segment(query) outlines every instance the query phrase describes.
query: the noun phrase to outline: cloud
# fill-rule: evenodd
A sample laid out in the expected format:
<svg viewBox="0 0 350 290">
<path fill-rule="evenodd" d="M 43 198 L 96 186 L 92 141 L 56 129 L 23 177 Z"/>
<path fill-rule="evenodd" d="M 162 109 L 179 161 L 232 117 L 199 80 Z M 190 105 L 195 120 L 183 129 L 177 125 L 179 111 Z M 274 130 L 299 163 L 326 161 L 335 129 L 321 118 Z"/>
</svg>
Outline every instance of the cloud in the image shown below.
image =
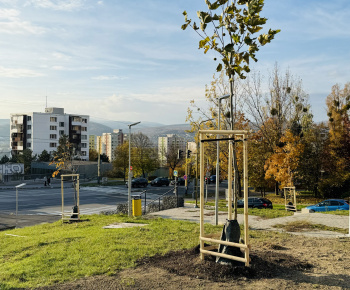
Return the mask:
<svg viewBox="0 0 350 290">
<path fill-rule="evenodd" d="M 31 23 L 26 21 L 22 21 L 19 17 L 21 13 L 17 10 L 13 9 L 0 9 L 0 33 L 15 34 L 23 34 L 27 33 L 36 34 L 41 34 L 45 32 L 46 30 L 45 28 L 31 24 Z"/>
<path fill-rule="evenodd" d="M 65 54 L 58 52 L 53 52 L 52 55 L 55 59 L 64 60 L 70 60 L 71 58 L 71 57 Z"/>
<path fill-rule="evenodd" d="M 44 75 L 41 73 L 36 72 L 32 70 L 26 69 L 9 68 L 5 68 L 0 66 L 0 77 L 16 78 L 35 77 L 40 77 Z"/>
<path fill-rule="evenodd" d="M 113 75 L 108 76 L 104 75 L 101 75 L 101 76 L 92 77 L 91 79 L 98 80 L 123 80 L 128 78 L 125 77 L 121 77 Z"/>
<path fill-rule="evenodd" d="M 48 9 L 63 11 L 67 11 L 69 12 L 79 10 L 82 8 L 85 1 L 83 0 L 28 0 L 25 5 L 29 6 L 30 5 L 41 8 Z"/>
</svg>

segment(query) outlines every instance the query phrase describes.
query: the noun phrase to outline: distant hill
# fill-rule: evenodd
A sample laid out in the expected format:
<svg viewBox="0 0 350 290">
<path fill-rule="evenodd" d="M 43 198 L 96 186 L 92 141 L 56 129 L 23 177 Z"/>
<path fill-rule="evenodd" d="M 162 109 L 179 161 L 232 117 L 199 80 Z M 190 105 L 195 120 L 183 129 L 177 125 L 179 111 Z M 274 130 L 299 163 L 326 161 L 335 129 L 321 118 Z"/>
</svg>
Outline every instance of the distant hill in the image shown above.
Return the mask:
<svg viewBox="0 0 350 290">
<path fill-rule="evenodd" d="M 176 134 L 183 137 L 188 141 L 192 141 L 194 137 L 194 133 L 186 133 L 185 131 L 190 129 L 190 125 L 186 124 L 165 125 L 158 123 L 144 122 L 132 127 L 132 133 L 141 132 L 149 137 L 154 144 L 157 144 L 159 136 L 165 136 L 168 134 Z M 113 132 L 113 129 L 122 129 L 124 133 L 128 133 L 128 126 L 126 125 L 131 122 L 109 122 L 105 122 L 101 123 L 90 121 L 90 125 L 89 134 L 94 135 L 100 136 L 104 133 L 109 133 Z M 10 135 L 10 119 L 0 119 L 0 135 L 6 142 L 7 147 L 7 141 Z M 121 126 L 117 126 L 118 123 Z M 108 125 L 114 126 L 112 127 Z"/>
</svg>

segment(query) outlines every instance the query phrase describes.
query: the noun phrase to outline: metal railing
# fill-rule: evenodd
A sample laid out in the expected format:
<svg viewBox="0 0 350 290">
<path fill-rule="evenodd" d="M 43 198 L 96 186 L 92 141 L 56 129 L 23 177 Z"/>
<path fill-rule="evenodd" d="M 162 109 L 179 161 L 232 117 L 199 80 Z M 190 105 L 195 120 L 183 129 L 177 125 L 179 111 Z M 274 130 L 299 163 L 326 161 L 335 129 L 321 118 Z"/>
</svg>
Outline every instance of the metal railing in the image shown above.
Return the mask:
<svg viewBox="0 0 350 290">
<path fill-rule="evenodd" d="M 146 214 L 147 210 L 147 206 L 151 205 L 152 204 L 156 204 L 154 203 L 158 202 L 158 209 L 160 212 L 161 208 L 161 198 L 162 198 L 168 194 L 170 192 L 175 190 L 173 188 L 171 189 L 160 196 L 153 200 L 151 200 L 147 205 L 147 190 L 145 190 L 140 193 L 140 198 L 142 194 L 145 194 L 144 199 L 143 214 Z"/>
</svg>

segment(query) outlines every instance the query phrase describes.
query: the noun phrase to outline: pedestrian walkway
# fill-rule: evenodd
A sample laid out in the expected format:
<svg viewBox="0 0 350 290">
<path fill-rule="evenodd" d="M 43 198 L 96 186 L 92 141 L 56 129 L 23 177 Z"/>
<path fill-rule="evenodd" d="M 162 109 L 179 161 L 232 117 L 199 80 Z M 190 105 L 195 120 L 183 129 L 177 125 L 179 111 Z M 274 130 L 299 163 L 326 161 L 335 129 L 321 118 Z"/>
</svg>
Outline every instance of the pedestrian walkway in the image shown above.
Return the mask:
<svg viewBox="0 0 350 290">
<path fill-rule="evenodd" d="M 291 216 L 267 219 L 258 216 L 248 215 L 248 226 L 254 230 L 266 230 L 283 231 L 274 227 L 274 226 L 280 224 L 285 224 L 297 221 L 306 221 L 313 224 L 321 224 L 330 227 L 334 227 L 346 229 L 349 229 L 349 217 L 347 216 L 334 215 L 318 213 L 304 213 L 306 214 L 297 213 Z M 200 208 L 194 208 L 193 204 L 185 203 L 185 207 L 170 209 L 152 213 L 150 215 L 166 218 L 196 222 L 200 221 Z M 313 232 L 293 233 L 294 234 L 301 234 L 309 236 L 336 237 L 345 235 L 332 231 L 311 231 Z M 204 223 L 215 224 L 215 214 L 214 210 L 204 209 Z M 227 216 L 227 212 L 218 212 L 218 224 L 222 225 L 226 222 Z M 241 225 L 244 221 L 243 214 L 238 214 L 237 220 Z"/>
</svg>

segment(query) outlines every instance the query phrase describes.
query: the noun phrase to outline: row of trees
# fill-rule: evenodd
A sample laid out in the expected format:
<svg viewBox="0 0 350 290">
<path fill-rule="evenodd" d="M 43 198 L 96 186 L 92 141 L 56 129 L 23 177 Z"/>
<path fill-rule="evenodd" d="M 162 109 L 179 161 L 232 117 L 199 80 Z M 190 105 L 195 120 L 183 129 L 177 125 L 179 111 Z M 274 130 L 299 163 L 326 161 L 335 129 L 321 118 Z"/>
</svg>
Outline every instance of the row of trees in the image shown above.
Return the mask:
<svg viewBox="0 0 350 290">
<path fill-rule="evenodd" d="M 236 102 L 235 107 L 235 124 L 234 129 L 245 129 L 251 132 L 249 139 L 249 173 L 250 185 L 259 188 L 263 191 L 267 189 L 290 186 L 300 186 L 313 192 L 315 196 L 332 197 L 338 197 L 350 195 L 350 124 L 349 120 L 350 104 L 350 82 L 344 86 L 334 85 L 331 92 L 326 99 L 328 122 L 318 123 L 314 122 L 307 95 L 303 89 L 301 80 L 291 75 L 289 71 L 281 73 L 277 64 L 268 78 L 268 82 L 264 83 L 261 74 L 255 74 L 243 81 L 236 82 L 234 94 Z M 228 93 L 227 84 L 223 75 L 213 78 L 211 86 L 206 88 L 206 98 L 208 106 L 204 108 L 198 106 L 193 101 L 188 111 L 187 120 L 191 123 L 193 131 L 197 131 L 200 120 L 213 119 L 201 125 L 218 129 L 218 97 Z M 221 174 L 225 176 L 227 172 L 227 142 L 220 142 Z M 209 142 L 206 148 L 206 156 L 214 169 L 216 161 L 216 142 Z M 229 129 L 230 119 L 229 104 L 223 103 L 222 108 L 222 120 L 221 129 Z M 238 168 L 242 171 L 240 159 L 242 147 L 237 145 Z"/>
</svg>

